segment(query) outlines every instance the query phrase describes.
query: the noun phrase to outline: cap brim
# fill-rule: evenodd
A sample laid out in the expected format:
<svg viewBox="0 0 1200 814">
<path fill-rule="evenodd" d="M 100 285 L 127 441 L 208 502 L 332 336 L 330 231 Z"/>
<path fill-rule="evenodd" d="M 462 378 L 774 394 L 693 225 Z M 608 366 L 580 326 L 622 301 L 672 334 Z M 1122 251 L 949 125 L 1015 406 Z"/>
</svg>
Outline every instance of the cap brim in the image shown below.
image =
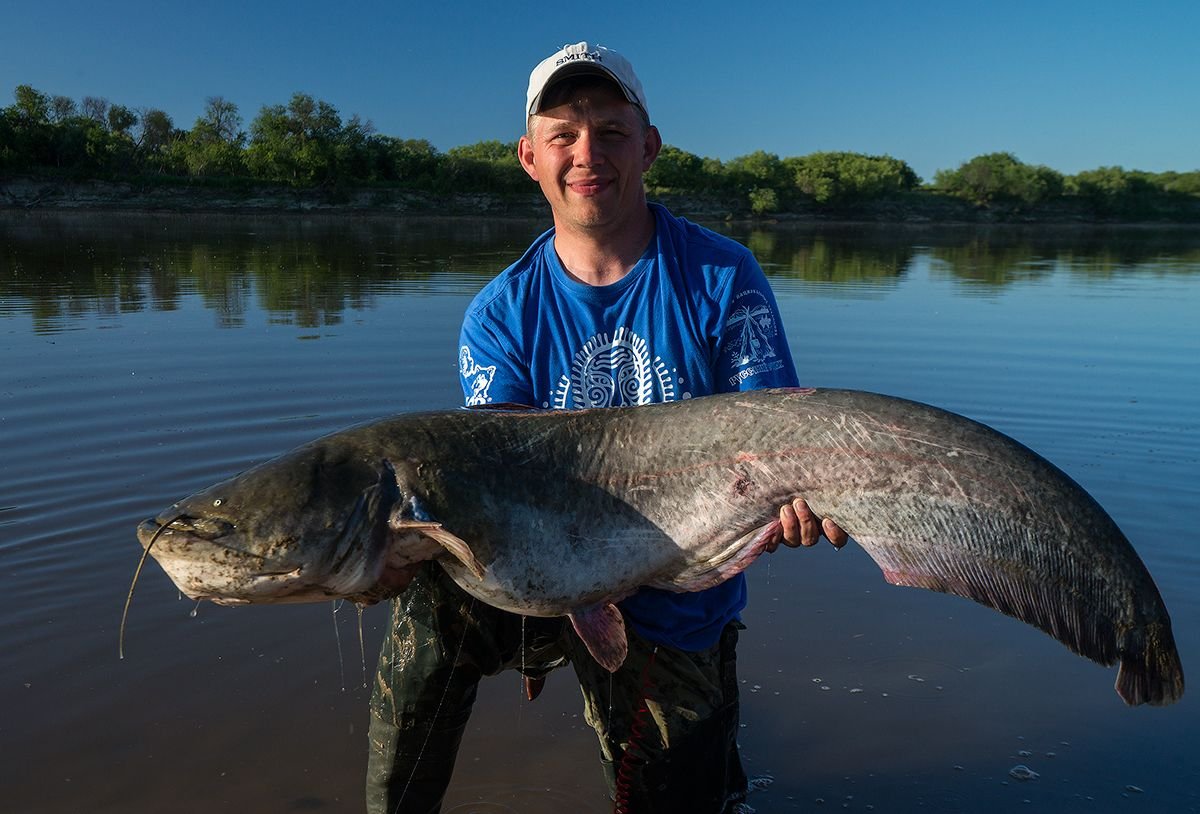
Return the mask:
<svg viewBox="0 0 1200 814">
<path fill-rule="evenodd" d="M 635 95 L 612 72 L 600 65 L 590 62 L 563 65 L 547 79 L 539 92 L 534 98 L 527 115 L 532 115 L 541 112 L 541 103 L 547 92 L 557 84 L 569 78 L 584 75 L 594 75 L 608 80 L 618 87 L 624 96 L 631 104 L 641 105 Z"/>
</svg>

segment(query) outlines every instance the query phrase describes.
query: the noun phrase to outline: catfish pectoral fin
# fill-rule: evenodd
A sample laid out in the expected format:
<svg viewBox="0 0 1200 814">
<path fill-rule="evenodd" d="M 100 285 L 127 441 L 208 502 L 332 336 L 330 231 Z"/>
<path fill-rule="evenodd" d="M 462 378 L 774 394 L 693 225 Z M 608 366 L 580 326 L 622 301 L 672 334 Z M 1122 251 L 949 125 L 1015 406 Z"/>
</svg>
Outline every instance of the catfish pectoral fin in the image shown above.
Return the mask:
<svg viewBox="0 0 1200 814">
<path fill-rule="evenodd" d="M 476 558 L 468 545 L 465 541 L 440 526 L 425 529 L 421 532 L 438 542 L 467 568 L 471 571 L 476 578 L 482 580 L 485 576 L 485 568 Z"/>
<path fill-rule="evenodd" d="M 478 579 L 485 578 L 485 568 L 474 555 L 468 543 L 452 533 L 444 529 L 441 524 L 433 521 L 404 519 L 393 516 L 389 524 L 393 532 L 415 531 L 438 543 L 458 560 Z"/>
<path fill-rule="evenodd" d="M 600 605 L 594 605 L 568 614 L 575 630 L 598 663 L 610 672 L 615 672 L 623 664 L 628 652 L 628 644 L 622 615 L 617 607 L 610 602 Z"/>
</svg>

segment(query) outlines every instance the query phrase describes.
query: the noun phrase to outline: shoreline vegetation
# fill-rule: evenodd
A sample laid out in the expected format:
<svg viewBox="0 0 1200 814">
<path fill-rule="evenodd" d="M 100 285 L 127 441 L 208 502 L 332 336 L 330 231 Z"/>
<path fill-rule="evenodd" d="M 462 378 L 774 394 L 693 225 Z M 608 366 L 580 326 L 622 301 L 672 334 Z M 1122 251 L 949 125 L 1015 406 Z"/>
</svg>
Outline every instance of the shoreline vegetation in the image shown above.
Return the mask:
<svg viewBox="0 0 1200 814">
<path fill-rule="evenodd" d="M 344 122 L 334 106 L 299 92 L 286 104 L 264 106 L 245 132 L 236 104 L 211 96 L 190 131 L 177 128 L 165 112 L 151 108 L 135 110 L 88 96 L 79 103 L 20 84 L 14 91 L 15 104 L 0 109 L 0 209 L 34 210 L 53 209 L 189 212 L 323 212 L 544 217 L 549 209 L 516 160 L 515 144 L 489 140 L 440 152 L 427 141 L 381 135 L 355 115 Z M 789 158 L 758 151 L 726 161 L 701 157 L 667 144 L 646 177 L 647 195 L 692 218 L 810 222 L 1088 224 L 1200 224 L 1200 171 L 1153 173 L 1106 166 L 1068 176 L 1045 166 L 1025 164 L 1009 152 L 980 155 L 925 182 L 902 159 L 848 152 L 821 152 Z"/>
</svg>

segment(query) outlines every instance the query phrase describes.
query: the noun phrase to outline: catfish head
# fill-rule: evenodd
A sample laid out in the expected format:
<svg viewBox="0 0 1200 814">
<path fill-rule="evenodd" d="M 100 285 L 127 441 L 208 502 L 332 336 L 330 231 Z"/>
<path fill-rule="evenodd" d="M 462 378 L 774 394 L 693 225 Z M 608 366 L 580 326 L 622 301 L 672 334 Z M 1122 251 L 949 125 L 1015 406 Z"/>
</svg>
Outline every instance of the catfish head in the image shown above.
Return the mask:
<svg viewBox="0 0 1200 814">
<path fill-rule="evenodd" d="M 416 516 L 418 503 L 405 494 L 392 463 L 359 455 L 351 445 L 323 441 L 306 445 L 184 499 L 138 527 L 138 539 L 186 596 L 227 604 L 305 602 L 342 598 L 366 605 L 399 593 L 409 584 L 421 562 L 442 554 L 445 543 L 438 540 L 440 525 Z"/>
</svg>

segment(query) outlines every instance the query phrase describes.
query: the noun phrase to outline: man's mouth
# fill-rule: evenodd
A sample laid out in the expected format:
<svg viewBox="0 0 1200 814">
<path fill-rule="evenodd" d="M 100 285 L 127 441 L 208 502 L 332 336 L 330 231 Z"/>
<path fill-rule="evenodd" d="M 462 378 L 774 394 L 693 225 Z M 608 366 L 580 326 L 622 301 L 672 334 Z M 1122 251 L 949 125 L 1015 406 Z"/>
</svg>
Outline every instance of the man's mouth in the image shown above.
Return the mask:
<svg viewBox="0 0 1200 814">
<path fill-rule="evenodd" d="M 593 196 L 599 194 L 611 185 L 612 181 L 607 179 L 586 179 L 568 182 L 568 187 L 577 194 L 587 197 Z"/>
</svg>

